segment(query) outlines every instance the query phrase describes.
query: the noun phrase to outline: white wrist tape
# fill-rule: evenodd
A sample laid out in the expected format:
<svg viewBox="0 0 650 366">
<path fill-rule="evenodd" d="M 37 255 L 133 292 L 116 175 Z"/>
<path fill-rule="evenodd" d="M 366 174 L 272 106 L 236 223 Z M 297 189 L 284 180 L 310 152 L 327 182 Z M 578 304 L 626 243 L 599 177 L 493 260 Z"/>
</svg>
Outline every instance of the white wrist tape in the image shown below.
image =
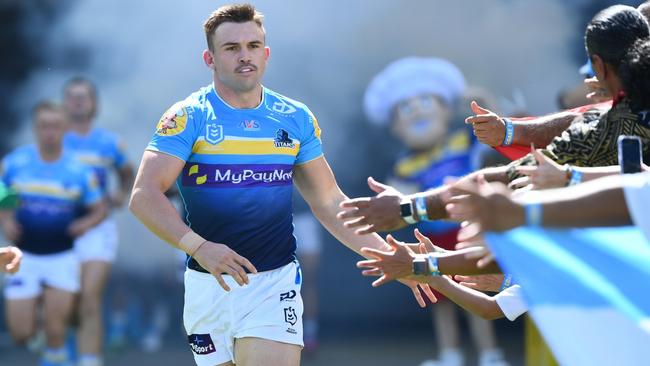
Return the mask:
<svg viewBox="0 0 650 366">
<path fill-rule="evenodd" d="M 202 244 L 206 242 L 207 240 L 203 238 L 195 232 L 191 230 L 184 234 L 181 238 L 177 246 L 191 256 L 193 256 Z"/>
</svg>

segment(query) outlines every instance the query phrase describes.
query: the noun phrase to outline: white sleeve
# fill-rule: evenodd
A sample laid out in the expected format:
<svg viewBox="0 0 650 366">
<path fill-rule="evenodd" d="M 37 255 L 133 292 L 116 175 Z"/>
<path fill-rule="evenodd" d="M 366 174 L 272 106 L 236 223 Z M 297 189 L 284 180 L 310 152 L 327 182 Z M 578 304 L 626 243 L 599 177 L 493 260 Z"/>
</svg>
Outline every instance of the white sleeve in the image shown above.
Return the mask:
<svg viewBox="0 0 650 366">
<path fill-rule="evenodd" d="M 504 314 L 510 321 L 514 321 L 519 316 L 528 311 L 528 307 L 523 296 L 523 292 L 519 285 L 513 285 L 494 296 L 495 299 L 498 305 Z"/>
<path fill-rule="evenodd" d="M 639 174 L 624 175 L 624 191 L 626 202 L 632 221 L 637 227 L 641 229 L 645 236 L 650 240 L 650 216 L 648 210 L 650 203 L 650 173 L 639 173 Z"/>
</svg>

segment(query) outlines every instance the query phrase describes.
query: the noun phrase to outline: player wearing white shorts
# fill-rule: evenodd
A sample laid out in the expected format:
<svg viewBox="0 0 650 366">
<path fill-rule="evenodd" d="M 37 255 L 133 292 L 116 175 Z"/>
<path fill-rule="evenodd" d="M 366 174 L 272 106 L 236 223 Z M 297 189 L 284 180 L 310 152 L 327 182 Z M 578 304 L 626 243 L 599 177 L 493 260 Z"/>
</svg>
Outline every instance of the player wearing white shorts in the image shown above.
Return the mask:
<svg viewBox="0 0 650 366">
<path fill-rule="evenodd" d="M 92 126 L 97 107 L 97 92 L 95 86 L 87 79 L 78 77 L 69 80 L 64 87 L 64 105 L 71 119 L 70 130 L 66 134 L 64 140 L 65 149 L 73 154 L 79 162 L 92 168 L 97 175 L 102 196 L 111 208 L 118 208 L 122 206 L 131 189 L 134 173 L 125 153 L 123 144 L 117 135 L 104 129 Z M 99 366 L 103 365 L 102 356 L 103 331 L 102 314 L 102 302 L 104 290 L 111 266 L 116 256 L 118 243 L 118 229 L 112 217 L 108 216 L 105 220 L 75 241 L 75 250 L 81 261 L 81 288 L 79 306 L 79 331 L 78 336 L 79 366 Z M 117 192 L 109 192 L 109 179 L 112 172 L 117 173 Z"/>
<path fill-rule="evenodd" d="M 296 246 L 292 225 L 291 202 L 294 183 L 320 222 L 339 240 L 357 252 L 364 246 L 382 248 L 387 246 L 378 235 L 358 236 L 335 218 L 340 203 L 345 199 L 322 153 L 320 131 L 315 117 L 305 105 L 263 87 L 260 82 L 271 50 L 266 46 L 261 14 L 249 4 L 223 6 L 210 15 L 204 25 L 209 48 L 203 52 L 203 60 L 213 73 L 212 83 L 172 106 L 162 117 L 143 157 L 131 197 L 130 209 L 147 227 L 164 240 L 189 254 L 185 279 L 184 323 L 197 365 L 294 366 L 299 364 L 302 341 L 302 301 L 300 295 L 301 274 L 294 254 Z M 164 194 L 175 181 L 187 210 L 186 225 Z M 415 283 L 407 282 L 423 307 L 424 302 Z"/>
<path fill-rule="evenodd" d="M 79 262 L 73 250 L 74 238 L 80 236 L 102 220 L 106 214 L 106 208 L 101 196 L 95 176 L 91 169 L 79 163 L 62 149 L 62 140 L 67 124 L 65 111 L 60 106 L 45 102 L 36 107 L 34 113 L 34 128 L 37 144 L 19 148 L 4 158 L 2 164 L 2 181 L 18 193 L 19 204 L 16 209 L 2 211 L 0 218 L 5 236 L 24 252 L 20 271 L 6 277 L 4 292 L 7 303 L 7 317 L 13 340 L 22 345 L 34 334 L 36 327 L 37 302 L 42 299 L 47 348 L 41 362 L 42 366 L 66 365 L 67 357 L 64 345 L 65 331 L 73 309 L 74 297 L 79 289 Z"/>
</svg>

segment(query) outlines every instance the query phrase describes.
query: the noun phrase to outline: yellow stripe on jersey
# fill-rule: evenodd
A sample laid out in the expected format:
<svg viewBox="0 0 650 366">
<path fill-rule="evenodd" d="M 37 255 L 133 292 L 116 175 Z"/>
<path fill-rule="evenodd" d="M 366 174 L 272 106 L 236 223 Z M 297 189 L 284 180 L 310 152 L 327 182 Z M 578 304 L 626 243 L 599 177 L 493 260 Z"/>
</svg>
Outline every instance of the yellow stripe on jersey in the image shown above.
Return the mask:
<svg viewBox="0 0 650 366">
<path fill-rule="evenodd" d="M 192 153 L 198 154 L 217 155 L 221 154 L 240 155 L 282 155 L 297 156 L 301 144 L 294 139 L 293 147 L 276 147 L 274 139 L 230 139 L 227 138 L 216 145 L 213 145 L 201 138 L 197 140 L 193 146 Z"/>
<path fill-rule="evenodd" d="M 81 192 L 79 189 L 69 189 L 67 190 L 59 186 L 49 185 L 37 183 L 15 183 L 11 185 L 13 189 L 20 193 L 37 194 L 56 198 L 71 199 L 76 199 L 80 196 Z"/>
</svg>

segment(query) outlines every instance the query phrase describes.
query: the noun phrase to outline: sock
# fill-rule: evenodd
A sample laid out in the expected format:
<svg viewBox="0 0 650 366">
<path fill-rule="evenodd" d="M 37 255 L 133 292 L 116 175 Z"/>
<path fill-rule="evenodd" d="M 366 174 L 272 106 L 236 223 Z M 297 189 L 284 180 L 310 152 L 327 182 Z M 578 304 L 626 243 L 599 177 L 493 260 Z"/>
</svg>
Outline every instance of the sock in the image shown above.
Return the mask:
<svg viewBox="0 0 650 366">
<path fill-rule="evenodd" d="M 103 366 L 103 360 L 101 356 L 93 354 L 82 354 L 81 356 L 80 354 L 78 366 Z"/>
<path fill-rule="evenodd" d="M 480 352 L 479 361 L 479 366 L 487 365 L 491 365 L 495 363 L 505 364 L 505 362 L 502 351 L 497 348 L 493 349 L 485 350 Z"/>
<path fill-rule="evenodd" d="M 462 352 L 457 348 L 447 348 L 440 351 L 439 359 L 442 364 L 447 365 L 464 365 L 464 356 Z"/>
</svg>

